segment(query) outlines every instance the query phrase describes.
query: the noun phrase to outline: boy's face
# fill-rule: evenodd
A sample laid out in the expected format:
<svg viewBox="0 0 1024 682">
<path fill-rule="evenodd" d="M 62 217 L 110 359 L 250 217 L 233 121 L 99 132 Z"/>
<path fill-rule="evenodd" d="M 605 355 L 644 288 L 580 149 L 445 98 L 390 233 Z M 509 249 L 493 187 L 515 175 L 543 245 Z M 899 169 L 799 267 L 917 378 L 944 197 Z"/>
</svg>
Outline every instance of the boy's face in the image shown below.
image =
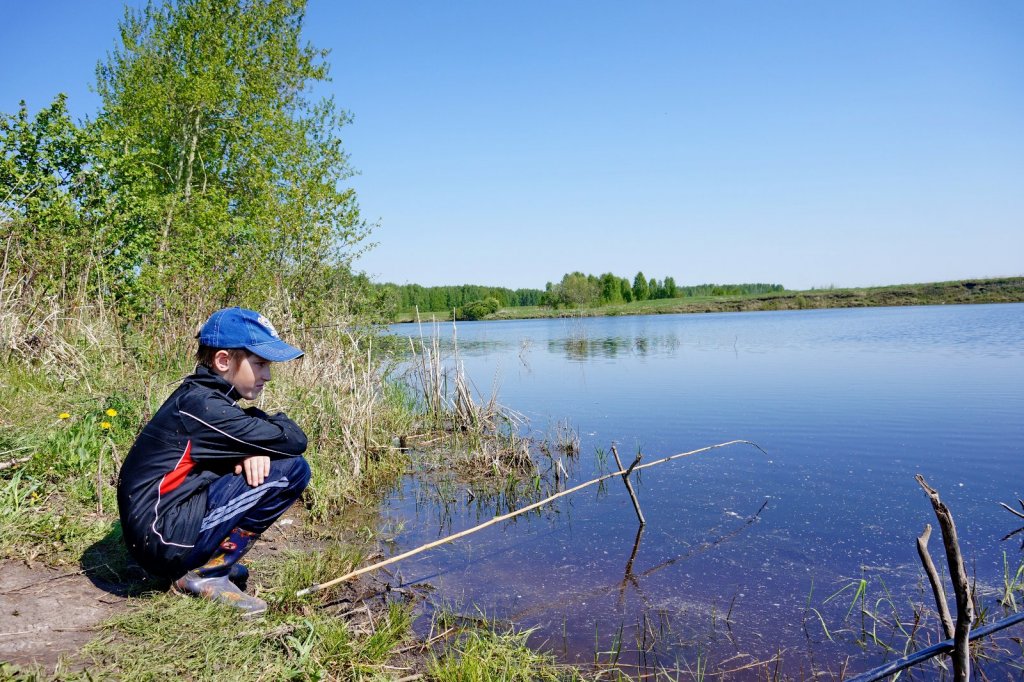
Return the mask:
<svg viewBox="0 0 1024 682">
<path fill-rule="evenodd" d="M 271 380 L 271 362 L 255 354 L 247 353 L 241 357 L 232 358 L 227 351 L 219 351 L 214 359 L 214 365 L 224 379 L 228 381 L 242 397 L 248 400 L 254 400 L 261 392 L 265 383 Z"/>
</svg>

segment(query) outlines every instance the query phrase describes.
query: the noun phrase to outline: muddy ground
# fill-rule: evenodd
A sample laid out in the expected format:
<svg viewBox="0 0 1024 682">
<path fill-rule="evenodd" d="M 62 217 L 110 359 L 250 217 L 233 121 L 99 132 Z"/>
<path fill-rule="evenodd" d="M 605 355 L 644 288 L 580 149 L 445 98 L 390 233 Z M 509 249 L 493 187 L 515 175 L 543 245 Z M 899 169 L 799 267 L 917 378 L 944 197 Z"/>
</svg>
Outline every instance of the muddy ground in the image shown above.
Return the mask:
<svg viewBox="0 0 1024 682">
<path fill-rule="evenodd" d="M 0 660 L 20 666 L 38 664 L 52 674 L 64 658 L 73 665 L 75 656 L 82 646 L 97 635 L 102 622 L 127 606 L 126 595 L 98 585 L 82 571 L 64 570 L 16 561 L 5 561 L 0 566 L 0 645 Z"/>
</svg>

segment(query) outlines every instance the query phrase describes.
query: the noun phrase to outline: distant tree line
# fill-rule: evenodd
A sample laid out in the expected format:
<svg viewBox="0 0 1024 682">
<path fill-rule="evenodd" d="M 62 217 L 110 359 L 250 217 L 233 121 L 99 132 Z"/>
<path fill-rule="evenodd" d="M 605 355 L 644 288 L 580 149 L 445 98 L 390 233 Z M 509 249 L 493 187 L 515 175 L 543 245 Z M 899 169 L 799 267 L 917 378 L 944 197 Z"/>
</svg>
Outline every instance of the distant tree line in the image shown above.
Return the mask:
<svg viewBox="0 0 1024 682">
<path fill-rule="evenodd" d="M 427 287 L 415 284 L 398 285 L 390 283 L 376 285 L 381 295 L 391 301 L 397 312 L 412 312 L 418 309 L 421 312 L 450 312 L 454 309 L 460 309 L 473 303 L 491 300 L 496 301 L 497 307 L 488 312 L 494 312 L 499 308 L 542 305 L 544 292 L 538 289 L 512 289 L 468 284 L 460 285 Z M 487 308 L 494 307 L 489 303 Z"/>
<path fill-rule="evenodd" d="M 545 288 L 542 304 L 554 307 L 577 307 L 628 303 L 646 300 L 770 293 L 784 290 L 783 285 L 763 283 L 726 284 L 704 284 L 692 286 L 678 286 L 672 276 L 666 276 L 661 280 L 646 277 L 642 271 L 637 273 L 632 280 L 608 272 L 599 276 L 578 272 L 566 273 L 559 283 L 548 282 Z"/>
<path fill-rule="evenodd" d="M 578 272 L 566 273 L 558 283 L 548 282 L 544 290 L 534 289 L 514 289 L 476 285 L 424 286 L 413 284 L 400 285 L 392 283 L 374 284 L 376 296 L 370 298 L 398 313 L 409 313 L 414 311 L 454 313 L 461 319 L 479 319 L 504 308 L 543 305 L 558 308 L 568 308 L 629 303 L 648 300 L 696 297 L 706 297 L 769 293 L 785 290 L 782 285 L 765 283 L 678 285 L 672 276 L 666 276 L 662 279 L 648 278 L 640 271 L 631 280 L 608 272 L 599 276 Z"/>
</svg>

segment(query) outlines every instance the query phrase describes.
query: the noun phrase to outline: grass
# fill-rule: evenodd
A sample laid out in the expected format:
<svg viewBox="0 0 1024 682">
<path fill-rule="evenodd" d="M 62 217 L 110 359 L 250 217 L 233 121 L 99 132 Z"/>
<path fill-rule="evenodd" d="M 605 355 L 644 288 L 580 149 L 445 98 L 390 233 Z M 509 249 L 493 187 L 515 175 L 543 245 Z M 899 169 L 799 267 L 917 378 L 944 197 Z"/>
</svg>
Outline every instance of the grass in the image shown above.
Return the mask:
<svg viewBox="0 0 1024 682">
<path fill-rule="evenodd" d="M 296 597 L 296 592 L 312 585 L 325 582 L 356 567 L 365 559 L 365 553 L 357 548 L 329 542 L 323 549 L 305 552 L 289 551 L 276 561 L 262 562 L 254 568 L 259 576 L 265 576 L 271 585 L 261 597 L 280 608 L 307 613 L 318 604 L 331 603 L 342 596 L 343 588 L 335 587 L 317 595 L 315 600 L 311 597 Z"/>
<path fill-rule="evenodd" d="M 383 663 L 393 649 L 410 637 L 410 610 L 401 604 L 390 605 L 369 635 L 359 636 L 346 621 L 316 612 L 298 614 L 274 608 L 266 618 L 251 622 L 243 620 L 233 612 L 202 600 L 184 599 L 167 594 L 158 594 L 137 601 L 128 613 L 114 618 L 107 625 L 105 635 L 93 642 L 84 652 L 92 658 L 91 673 L 102 677 L 107 672 L 123 679 L 268 680 L 299 679 L 391 679 Z"/>
<path fill-rule="evenodd" d="M 427 667 L 429 676 L 438 682 L 518 682 L 576 680 L 583 679 L 581 673 L 575 668 L 557 664 L 552 656 L 537 651 L 528 646 L 529 630 L 517 631 L 513 629 L 500 632 L 487 628 L 469 628 L 461 631 L 443 656 L 433 656 Z"/>
</svg>

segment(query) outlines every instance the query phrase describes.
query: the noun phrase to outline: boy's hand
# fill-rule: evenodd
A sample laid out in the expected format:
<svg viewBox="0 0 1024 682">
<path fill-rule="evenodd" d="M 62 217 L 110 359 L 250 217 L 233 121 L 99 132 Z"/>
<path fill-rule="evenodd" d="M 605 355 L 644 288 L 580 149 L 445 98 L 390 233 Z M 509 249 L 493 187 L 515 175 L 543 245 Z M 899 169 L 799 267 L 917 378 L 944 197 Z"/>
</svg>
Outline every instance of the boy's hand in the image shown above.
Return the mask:
<svg viewBox="0 0 1024 682">
<path fill-rule="evenodd" d="M 250 486 L 255 487 L 262 484 L 270 472 L 270 458 L 266 456 L 252 456 L 243 459 L 241 463 L 235 465 L 235 474 L 240 474 L 244 472 L 247 482 Z"/>
</svg>

